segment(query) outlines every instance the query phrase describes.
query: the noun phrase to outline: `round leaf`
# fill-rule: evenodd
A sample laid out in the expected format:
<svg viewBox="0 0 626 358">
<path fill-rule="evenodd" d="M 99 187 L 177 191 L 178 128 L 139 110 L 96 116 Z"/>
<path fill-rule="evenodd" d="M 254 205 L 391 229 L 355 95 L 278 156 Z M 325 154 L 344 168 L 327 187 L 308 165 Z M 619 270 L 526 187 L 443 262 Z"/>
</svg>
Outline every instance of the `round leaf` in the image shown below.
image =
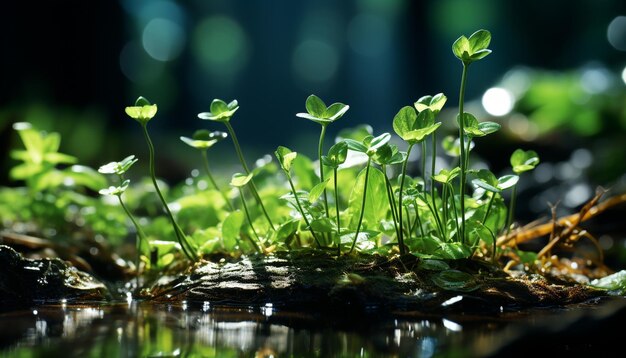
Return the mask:
<svg viewBox="0 0 626 358">
<path fill-rule="evenodd" d="M 232 177 L 229 185 L 240 188 L 246 185 L 252 178 L 252 174 L 245 175 L 241 173 L 235 173 Z"/>
</svg>

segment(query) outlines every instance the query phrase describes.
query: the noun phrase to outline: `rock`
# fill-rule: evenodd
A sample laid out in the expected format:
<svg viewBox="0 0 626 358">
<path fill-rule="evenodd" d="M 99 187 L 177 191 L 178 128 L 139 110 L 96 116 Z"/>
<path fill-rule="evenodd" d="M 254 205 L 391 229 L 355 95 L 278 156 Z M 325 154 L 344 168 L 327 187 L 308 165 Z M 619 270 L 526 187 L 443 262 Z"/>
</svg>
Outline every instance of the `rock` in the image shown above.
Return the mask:
<svg viewBox="0 0 626 358">
<path fill-rule="evenodd" d="M 271 302 L 274 306 L 292 309 L 322 311 L 334 310 L 339 312 L 362 311 L 373 307 L 399 311 L 419 311 L 427 313 L 444 312 L 498 312 L 503 309 L 516 309 L 522 306 L 538 306 L 561 305 L 584 301 L 601 293 L 585 286 L 556 284 L 529 277 L 513 278 L 494 266 L 472 260 L 460 260 L 443 263 L 453 275 L 441 275 L 442 271 L 434 271 L 427 265 L 421 265 L 415 257 L 389 259 L 379 256 L 345 256 L 337 258 L 323 253 L 309 251 L 305 253 L 283 253 L 270 256 L 252 255 L 228 262 L 201 262 L 191 269 L 188 274 L 167 281 L 162 279 L 147 290 L 147 295 L 157 301 L 175 301 L 205 302 L 228 305 L 263 305 Z M 447 277 L 471 277 L 469 284 L 452 282 L 449 289 L 440 282 Z"/>
<path fill-rule="evenodd" d="M 100 282 L 93 277 L 67 264 L 59 259 L 27 259 L 8 246 L 0 245 L 0 304 L 20 305 L 34 303 L 57 302 L 63 299 L 72 300 L 101 300 L 106 299 L 107 289 L 104 284 Z"/>
</svg>

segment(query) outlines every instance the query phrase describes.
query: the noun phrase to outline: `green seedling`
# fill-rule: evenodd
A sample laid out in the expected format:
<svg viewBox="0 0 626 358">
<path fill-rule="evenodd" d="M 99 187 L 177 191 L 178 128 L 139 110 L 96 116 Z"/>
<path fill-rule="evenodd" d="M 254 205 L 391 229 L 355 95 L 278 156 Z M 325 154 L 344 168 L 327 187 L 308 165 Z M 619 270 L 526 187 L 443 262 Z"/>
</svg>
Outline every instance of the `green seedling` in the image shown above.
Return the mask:
<svg viewBox="0 0 626 358">
<path fill-rule="evenodd" d="M 275 155 L 288 181 L 296 203 L 299 211 L 316 243 L 319 248 L 321 248 L 321 244 L 313 229 L 309 220 L 302 206 L 296 190 L 290 173 L 293 160 L 297 157 L 297 153 L 292 151 L 288 148 L 281 146 L 279 146 L 275 152 Z"/>
<path fill-rule="evenodd" d="M 403 203 L 402 199 L 407 166 L 411 151 L 414 145 L 424 141 L 427 136 L 435 132 L 441 124 L 441 122 L 435 123 L 435 113 L 429 108 L 423 108 L 418 114 L 413 107 L 405 106 L 395 116 L 393 120 L 393 129 L 404 141 L 408 143 L 407 155 L 402 167 L 399 191 L 399 211 L 397 215 L 400 227 L 398 241 L 401 254 L 405 254 L 404 242 L 403 213 L 402 207 Z M 424 153 L 421 154 L 424 158 Z"/>
<path fill-rule="evenodd" d="M 252 179 L 252 174 L 245 175 L 240 173 L 235 173 L 232 177 L 230 185 L 238 189 L 240 196 L 241 201 L 248 223 L 256 238 L 260 245 L 260 246 L 256 244 L 252 238 L 248 237 L 255 250 L 260 253 L 263 252 L 263 244 L 260 237 L 256 231 L 247 206 L 244 196 L 243 189 Z"/>
<path fill-rule="evenodd" d="M 134 163 L 138 161 L 133 154 L 118 162 L 111 162 L 100 167 L 97 171 L 103 174 L 112 174 L 117 176 L 120 184 L 117 186 L 110 186 L 99 191 L 99 194 L 104 195 L 116 196 L 121 206 L 131 221 L 136 230 L 137 235 L 136 244 L 136 249 L 137 253 L 136 260 L 137 280 L 139 279 L 141 254 L 150 251 L 148 239 L 143 230 L 122 199 L 122 194 L 126 191 L 130 184 L 130 180 L 124 179 L 124 175 Z"/>
<path fill-rule="evenodd" d="M 147 125 L 150 120 L 157 114 L 157 104 L 152 105 L 148 100 L 143 97 L 139 97 L 136 101 L 134 106 L 126 107 L 125 111 L 128 116 L 136 121 L 141 125 L 143 132 L 149 151 L 149 167 L 151 179 L 156 192 L 169 218 L 174 229 L 175 234 L 183 252 L 189 260 L 194 261 L 196 260 L 195 250 L 192 246 L 189 240 L 176 221 L 160 189 L 156 179 L 154 157 L 154 146 L 148 132 Z"/>
<path fill-rule="evenodd" d="M 324 172 L 324 166 L 322 162 L 323 145 L 327 126 L 339 119 L 349 110 L 349 106 L 341 103 L 334 103 L 327 107 L 325 103 L 318 97 L 314 95 L 310 95 L 307 99 L 305 105 L 307 113 L 297 113 L 296 117 L 304 118 L 315 122 L 321 125 L 321 130 L 319 138 L 318 153 L 320 179 L 320 183 L 325 181 Z M 323 194 L 326 217 L 330 219 L 326 189 L 324 186 Z"/>
<path fill-rule="evenodd" d="M 525 172 L 532 170 L 539 164 L 540 160 L 536 152 L 531 150 L 525 151 L 521 149 L 518 149 L 511 154 L 510 163 L 515 174 L 520 175 Z M 517 187 L 515 184 L 512 191 L 506 226 L 506 232 L 505 236 L 508 237 L 512 223 L 514 214 L 516 195 Z"/>
<path fill-rule="evenodd" d="M 345 139 L 348 149 L 358 152 L 366 154 L 368 158 L 366 166 L 362 202 L 358 222 L 352 245 L 348 253 L 349 255 L 353 251 L 357 241 L 363 220 L 365 209 L 365 204 L 367 196 L 367 191 L 370 167 L 371 167 L 372 158 L 375 157 L 381 148 L 384 148 L 391 138 L 390 133 L 384 133 L 378 137 L 368 136 L 360 142 L 350 139 Z"/>
<path fill-rule="evenodd" d="M 457 39 L 452 46 L 452 50 L 454 54 L 463 64 L 459 98 L 459 115 L 458 115 L 460 146 L 460 162 L 461 172 L 459 185 L 461 217 L 465 218 L 465 204 L 464 200 L 467 172 L 469 165 L 469 156 L 466 152 L 465 143 L 465 120 L 460 120 L 464 118 L 464 99 L 469 65 L 489 55 L 492 51 L 488 49 L 491 39 L 491 35 L 489 31 L 485 30 L 478 30 L 472 34 L 469 38 L 462 36 Z M 465 220 L 462 220 L 460 236 L 465 243 Z"/>
<path fill-rule="evenodd" d="M 231 211 L 234 210 L 230 201 L 225 192 L 220 189 L 211 172 L 207 153 L 208 149 L 218 142 L 228 137 L 226 133 L 218 131 L 211 132 L 207 130 L 202 129 L 194 132 L 192 138 L 181 136 L 180 139 L 188 145 L 199 150 L 201 154 L 204 168 L 206 174 L 214 188 L 217 191 L 221 194 L 224 199 L 226 204 Z"/>
<path fill-rule="evenodd" d="M 330 147 L 327 156 L 322 156 L 321 161 L 322 165 L 332 168 L 333 172 L 334 199 L 335 201 L 336 227 L 336 231 L 338 254 L 341 254 L 341 241 L 340 236 L 341 224 L 339 206 L 338 176 L 338 168 L 347 161 L 348 145 L 345 141 L 341 141 Z"/>
<path fill-rule="evenodd" d="M 224 124 L 226 127 L 232 139 L 239 160 L 246 174 L 250 174 L 251 172 L 245 160 L 238 140 L 233 127 L 230 123 L 231 118 L 239 108 L 237 100 L 234 100 L 227 104 L 227 103 L 219 99 L 214 99 L 211 104 L 209 112 L 198 113 L 198 118 L 205 120 L 216 121 Z M 272 221 L 258 193 L 254 180 L 250 180 L 249 183 L 251 191 L 267 220 L 272 230 L 276 230 Z"/>
</svg>

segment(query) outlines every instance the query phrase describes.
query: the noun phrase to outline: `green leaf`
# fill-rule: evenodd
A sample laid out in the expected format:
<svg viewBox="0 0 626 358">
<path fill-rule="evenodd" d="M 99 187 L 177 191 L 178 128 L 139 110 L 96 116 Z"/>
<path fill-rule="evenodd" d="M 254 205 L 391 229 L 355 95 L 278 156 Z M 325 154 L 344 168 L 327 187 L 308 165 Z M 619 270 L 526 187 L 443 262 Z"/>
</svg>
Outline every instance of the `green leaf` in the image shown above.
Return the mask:
<svg viewBox="0 0 626 358">
<path fill-rule="evenodd" d="M 107 164 L 101 166 L 97 171 L 103 174 L 114 174 L 121 175 L 125 174 L 132 165 L 138 161 L 134 155 L 130 155 L 119 162 L 111 162 Z"/>
<path fill-rule="evenodd" d="M 501 128 L 501 125 L 497 123 L 488 121 L 486 122 L 482 122 L 478 124 L 478 128 L 483 134 L 483 136 L 486 135 L 496 132 Z"/>
<path fill-rule="evenodd" d="M 327 109 L 325 104 L 318 96 L 311 94 L 307 99 L 305 104 L 307 112 L 312 116 L 318 118 L 324 118 L 324 113 Z"/>
<path fill-rule="evenodd" d="M 367 153 L 368 147 L 361 142 L 355 141 L 357 140 L 348 139 L 344 139 L 344 141 L 349 149 L 354 151 L 363 153 Z"/>
<path fill-rule="evenodd" d="M 327 184 L 330 180 L 330 178 L 326 178 L 324 181 L 319 183 L 312 188 L 309 193 L 308 199 L 310 203 L 314 203 L 321 195 L 326 187 Z"/>
<path fill-rule="evenodd" d="M 452 46 L 452 50 L 455 56 L 461 60 L 464 61 L 464 59 L 469 57 L 470 46 L 469 43 L 468 39 L 464 36 L 462 35 L 454 42 Z"/>
<path fill-rule="evenodd" d="M 334 103 L 326 109 L 323 114 L 323 117 L 328 119 L 332 121 L 334 121 L 340 118 L 349 110 L 349 106 L 341 103 Z"/>
<path fill-rule="evenodd" d="M 121 195 L 128 187 L 130 182 L 129 180 L 125 180 L 120 186 L 111 186 L 107 188 L 99 190 L 98 193 L 101 195 L 107 195 L 114 196 Z"/>
<path fill-rule="evenodd" d="M 201 129 L 194 132 L 192 138 L 182 136 L 180 137 L 181 141 L 194 148 L 199 149 L 207 149 L 211 147 L 218 142 L 224 139 L 228 136 L 225 132 L 217 131 L 212 132 L 204 129 Z"/>
<path fill-rule="evenodd" d="M 135 102 L 135 106 L 140 107 L 146 106 L 150 106 L 151 104 L 145 97 L 141 96 L 139 96 Z"/>
<path fill-rule="evenodd" d="M 245 175 L 241 173 L 234 173 L 232 177 L 229 185 L 240 188 L 246 185 L 251 180 L 253 175 L 251 174 Z"/>
<path fill-rule="evenodd" d="M 432 275 L 431 278 L 432 282 L 439 287 L 446 290 L 465 292 L 475 291 L 479 286 L 472 275 L 458 270 L 446 270 Z"/>
<path fill-rule="evenodd" d="M 433 176 L 433 179 L 438 182 L 443 183 L 448 183 L 459 175 L 461 171 L 460 167 L 456 167 L 451 170 L 444 169 L 440 170 L 439 174 Z"/>
<path fill-rule="evenodd" d="M 275 155 L 280 165 L 285 172 L 289 173 L 291 169 L 293 162 L 297 156 L 297 152 L 293 152 L 288 148 L 283 146 L 279 146 L 275 152 Z"/>
<path fill-rule="evenodd" d="M 364 227 L 369 229 L 376 227 L 380 221 L 386 218 L 389 209 L 388 204 L 385 177 L 383 173 L 378 168 L 370 167 L 367 191 L 367 195 L 364 212 Z M 357 224 L 363 198 L 363 192 L 365 180 L 365 175 L 366 169 L 364 168 L 359 172 L 350 195 L 348 203 L 348 211 L 350 215 L 349 224 L 348 228 L 356 229 Z"/>
<path fill-rule="evenodd" d="M 620 296 L 626 295 L 626 270 L 623 270 L 616 273 L 612 274 L 600 279 L 596 279 L 590 282 L 590 286 L 608 291 L 607 293 L 611 295 Z"/>
<path fill-rule="evenodd" d="M 298 180 L 296 184 L 298 188 L 310 188 L 319 182 L 319 179 L 315 172 L 315 170 L 312 161 L 306 156 L 300 153 L 292 162 L 292 167 L 294 175 Z"/>
<path fill-rule="evenodd" d="M 538 156 L 536 152 L 531 150 L 525 151 L 521 149 L 516 149 L 513 153 L 510 159 L 511 166 L 513 167 L 513 171 L 517 174 L 520 174 L 524 172 L 529 171 L 533 169 L 538 165 L 540 161 Z"/>
<path fill-rule="evenodd" d="M 499 178 L 498 179 L 498 187 L 502 190 L 504 190 L 516 185 L 519 180 L 519 176 L 517 175 L 505 175 Z"/>
<path fill-rule="evenodd" d="M 415 109 L 420 112 L 426 109 L 430 109 L 434 114 L 438 114 L 443 107 L 447 100 L 447 97 L 443 93 L 439 93 L 434 96 L 424 96 L 419 99 L 414 104 Z"/>
<path fill-rule="evenodd" d="M 486 169 L 482 169 L 476 172 L 477 179 L 472 180 L 472 183 L 476 186 L 484 189 L 490 192 L 494 193 L 498 193 L 501 191 L 498 187 L 498 180 L 492 172 Z"/>
<path fill-rule="evenodd" d="M 417 116 L 416 110 L 412 107 L 406 106 L 401 108 L 398 112 L 394 117 L 393 122 L 393 128 L 396 134 L 406 141 L 405 137 L 407 133 L 413 130 Z"/>
<path fill-rule="evenodd" d="M 444 261 L 433 259 L 426 259 L 424 260 L 419 261 L 418 265 L 418 269 L 420 269 L 430 271 L 442 271 L 447 270 L 451 267 Z"/>
<path fill-rule="evenodd" d="M 139 97 L 135 102 L 135 105 L 127 107 L 125 109 L 126 114 L 133 119 L 134 119 L 143 124 L 147 123 L 150 120 L 156 115 L 157 111 L 157 104 L 152 105 L 148 100 L 143 97 Z"/>
<path fill-rule="evenodd" d="M 318 232 L 332 233 L 337 231 L 336 223 L 332 220 L 326 217 L 322 217 L 311 221 L 310 225 L 312 230 Z"/>
<path fill-rule="evenodd" d="M 331 146 L 328 152 L 328 163 L 333 164 L 331 165 L 326 164 L 330 167 L 337 167 L 345 162 L 347 158 L 348 145 L 345 141 L 341 141 Z"/>
<path fill-rule="evenodd" d="M 208 120 L 222 122 L 228 122 L 239 108 L 238 103 L 235 99 L 228 104 L 224 101 L 220 99 L 214 99 L 210 106 L 210 112 L 205 112 L 197 114 L 199 119 Z"/>
<path fill-rule="evenodd" d="M 468 40 L 469 44 L 469 48 L 471 55 L 475 54 L 479 51 L 487 49 L 490 43 L 491 39 L 491 33 L 486 30 L 482 29 L 475 32 L 470 36 Z"/>
<path fill-rule="evenodd" d="M 388 143 L 392 136 L 388 133 L 384 133 L 370 140 L 368 136 L 364 141 L 365 142 L 367 139 L 367 143 L 365 143 L 363 143 L 367 145 L 367 152 L 368 156 L 371 156 L 375 154 L 378 149 Z"/>
<path fill-rule="evenodd" d="M 234 247 L 239 240 L 240 236 L 241 229 L 245 219 L 244 214 L 241 210 L 237 210 L 230 213 L 224 220 L 222 224 L 222 236 L 224 243 L 226 247 Z"/>
<path fill-rule="evenodd" d="M 290 220 L 281 224 L 277 231 L 276 232 L 276 240 L 279 241 L 284 241 L 295 234 L 299 226 L 299 220 Z"/>
</svg>

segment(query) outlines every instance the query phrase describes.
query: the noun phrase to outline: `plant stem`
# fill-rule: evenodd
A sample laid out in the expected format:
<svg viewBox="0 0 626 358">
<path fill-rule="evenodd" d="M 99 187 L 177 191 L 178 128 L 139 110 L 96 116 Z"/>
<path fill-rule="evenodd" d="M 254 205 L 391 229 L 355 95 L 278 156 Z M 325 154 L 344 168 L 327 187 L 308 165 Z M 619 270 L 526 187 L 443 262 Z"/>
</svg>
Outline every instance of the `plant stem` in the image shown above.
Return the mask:
<svg viewBox="0 0 626 358">
<path fill-rule="evenodd" d="M 365 206 L 367 194 L 367 187 L 369 174 L 369 170 L 371 165 L 371 158 L 368 157 L 368 161 L 366 167 L 365 177 L 364 182 L 363 197 L 362 201 L 361 210 L 358 222 L 354 239 L 350 250 L 348 253 L 349 254 L 352 252 L 355 246 L 358 236 L 364 215 Z"/>
<path fill-rule="evenodd" d="M 324 166 L 321 159 L 323 151 L 323 144 L 327 125 L 323 124 L 322 123 L 322 127 L 319 139 L 318 150 L 318 156 L 320 176 L 320 182 L 324 182 Z M 324 187 L 323 194 L 326 217 L 330 219 L 329 212 L 327 194 L 326 187 Z"/>
<path fill-rule="evenodd" d="M 334 190 L 335 203 L 336 215 L 337 235 L 338 239 L 338 255 L 342 254 L 341 253 L 341 237 L 340 233 L 341 229 L 340 220 L 339 203 L 338 188 L 338 170 L 336 166 L 335 168 L 333 168 Z"/>
<path fill-rule="evenodd" d="M 139 288 L 140 262 L 141 250 L 141 241 L 142 241 L 149 245 L 146 237 L 142 229 L 139 225 L 130 211 L 124 203 L 121 197 L 121 194 L 117 195 L 120 204 L 135 227 L 136 229 L 138 238 L 136 242 L 136 246 L 137 254 L 136 259 L 137 281 L 137 288 Z"/>
<path fill-rule="evenodd" d="M 291 177 L 288 172 L 284 171 L 287 178 L 291 188 L 292 192 L 293 193 L 299 210 L 306 224 L 309 228 L 309 230 L 319 248 L 321 248 L 321 245 L 318 239 L 310 225 L 310 223 L 307 217 L 306 216 L 299 199 L 294 185 L 292 181 Z"/>
<path fill-rule="evenodd" d="M 244 198 L 243 192 L 241 188 L 237 188 L 239 189 L 240 197 L 244 210 L 246 217 L 247 220 L 255 236 L 261 245 L 262 247 L 262 243 L 259 236 L 254 228 L 254 226 L 250 216 L 249 211 Z M 257 252 L 261 253 L 262 249 L 254 242 L 250 236 L 247 236 L 253 246 Z"/>
<path fill-rule="evenodd" d="M 430 182 L 431 198 L 433 206 L 437 212 L 436 204 L 435 195 L 435 181 L 433 177 L 435 175 L 436 155 L 436 132 L 433 132 L 432 137 L 432 150 L 431 175 Z M 445 210 L 446 204 L 445 199 L 442 204 L 444 212 L 444 223 L 447 223 L 445 219 Z"/>
<path fill-rule="evenodd" d="M 424 182 L 424 187 L 426 187 L 427 180 L 426 169 L 426 142 L 424 139 L 421 143 L 421 147 L 422 151 L 421 156 L 421 169 L 422 175 Z"/>
<path fill-rule="evenodd" d="M 147 129 L 147 123 L 142 124 L 144 136 L 149 148 L 149 167 L 151 179 L 156 192 L 161 201 L 164 208 L 173 226 L 175 234 L 183 252 L 189 260 L 194 261 L 197 259 L 193 254 L 193 249 L 186 236 L 182 231 L 182 230 L 177 223 L 158 185 L 155 174 L 154 153 L 154 147 Z"/>
<path fill-rule="evenodd" d="M 247 165 L 237 138 L 234 130 L 229 121 L 224 122 L 231 137 L 237 154 L 240 162 L 246 174 L 250 174 L 250 171 Z M 261 208 L 272 230 L 274 231 L 276 230 L 272 221 L 258 193 L 256 186 L 254 182 L 254 178 L 252 178 L 249 183 L 250 184 L 250 188 L 255 199 Z"/>
<path fill-rule="evenodd" d="M 516 198 L 517 185 L 514 185 L 512 191 L 507 218 L 506 225 L 506 231 L 505 238 L 507 238 L 510 232 L 511 227 L 514 215 L 514 213 Z"/>
<path fill-rule="evenodd" d="M 487 219 L 489 214 L 492 207 L 493 202 L 496 195 L 494 194 L 496 193 L 491 193 L 491 195 L 488 204 L 487 209 L 483 218 L 482 223 L 484 225 Z"/>
<path fill-rule="evenodd" d="M 208 158 L 206 149 L 202 150 L 201 149 L 201 153 L 203 158 L 203 165 L 207 176 L 215 189 L 216 190 L 221 194 L 224 200 L 230 211 L 233 211 L 234 209 L 230 201 L 225 192 L 224 192 L 219 188 L 210 171 L 209 166 Z"/>
<path fill-rule="evenodd" d="M 417 225 L 419 226 L 421 237 L 423 237 L 425 236 L 422 224 L 419 213 L 419 205 L 417 204 L 417 200 L 415 201 L 416 215 Z"/>
<path fill-rule="evenodd" d="M 461 169 L 459 190 L 460 198 L 461 220 L 461 230 L 460 237 L 463 244 L 465 243 L 465 202 L 464 204 L 465 194 L 466 178 L 467 162 L 465 156 L 464 133 L 464 99 L 467 75 L 468 64 L 463 63 L 463 67 L 459 98 L 459 129 L 460 151 L 460 165 Z"/>
<path fill-rule="evenodd" d="M 407 164 L 409 160 L 410 154 L 414 144 L 409 144 L 407 151 L 407 156 L 402 166 L 402 170 L 399 191 L 399 201 L 398 206 L 400 209 L 398 212 L 398 220 L 400 227 L 400 234 L 398 238 L 399 249 L 401 255 L 405 255 L 404 243 L 404 239 L 402 209 L 402 205 L 403 189 L 406 173 Z"/>
<path fill-rule="evenodd" d="M 385 182 L 387 189 L 387 195 L 390 207 L 390 210 L 392 215 L 392 219 L 394 223 L 394 228 L 396 233 L 396 237 L 399 238 L 399 231 L 398 224 L 397 209 L 396 209 L 394 197 L 392 188 L 388 177 L 387 177 L 385 164 L 381 167 L 385 177 Z"/>
<path fill-rule="evenodd" d="M 460 230 L 458 216 L 456 205 L 454 198 L 454 191 L 453 187 L 451 183 L 447 183 L 448 188 L 449 186 L 449 191 L 451 195 L 451 204 L 453 209 L 454 217 L 454 221 L 457 233 L 458 236 L 460 232 Z"/>
</svg>

